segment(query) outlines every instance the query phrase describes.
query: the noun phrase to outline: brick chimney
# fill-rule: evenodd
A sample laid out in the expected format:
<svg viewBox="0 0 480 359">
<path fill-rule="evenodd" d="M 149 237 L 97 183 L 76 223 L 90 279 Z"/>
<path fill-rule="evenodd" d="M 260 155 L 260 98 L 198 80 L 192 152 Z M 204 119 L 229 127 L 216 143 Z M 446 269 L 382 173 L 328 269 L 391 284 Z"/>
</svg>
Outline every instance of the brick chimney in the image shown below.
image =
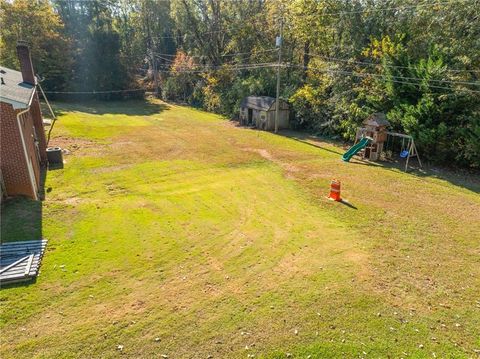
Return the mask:
<svg viewBox="0 0 480 359">
<path fill-rule="evenodd" d="M 31 59 L 30 52 L 28 45 L 25 41 L 17 41 L 17 54 L 20 64 L 21 71 L 23 79 L 23 82 L 28 83 L 34 86 L 36 82 L 35 80 L 35 76 Z"/>
</svg>

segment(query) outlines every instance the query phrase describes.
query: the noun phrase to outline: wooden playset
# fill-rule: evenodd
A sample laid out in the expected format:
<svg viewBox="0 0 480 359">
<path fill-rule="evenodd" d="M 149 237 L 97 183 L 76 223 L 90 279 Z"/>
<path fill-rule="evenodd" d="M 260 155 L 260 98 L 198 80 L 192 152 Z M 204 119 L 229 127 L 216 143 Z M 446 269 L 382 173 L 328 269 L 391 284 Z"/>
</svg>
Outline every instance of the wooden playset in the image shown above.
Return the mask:
<svg viewBox="0 0 480 359">
<path fill-rule="evenodd" d="M 413 137 L 409 135 L 386 131 L 390 124 L 383 113 L 374 113 L 367 118 L 363 123 L 364 127 L 357 128 L 355 143 L 353 147 L 343 155 L 342 159 L 347 162 L 357 153 L 361 158 L 373 161 L 379 160 L 381 155 L 385 157 L 392 157 L 394 151 L 400 150 L 400 157 L 406 159 L 405 164 L 405 171 L 407 171 L 410 159 L 414 157 L 417 159 L 420 167 L 422 166 Z M 396 143 L 396 139 L 401 139 L 401 143 Z M 394 145 L 401 145 L 397 147 Z"/>
<path fill-rule="evenodd" d="M 369 116 L 363 123 L 365 127 L 361 127 L 357 129 L 355 143 L 356 143 L 365 137 L 370 138 L 369 142 L 363 149 L 360 154 L 362 158 L 371 160 L 376 161 L 380 158 L 380 154 L 382 153 L 384 145 L 387 139 L 387 128 L 390 124 L 386 119 L 384 114 L 380 113 L 376 113 Z"/>
</svg>

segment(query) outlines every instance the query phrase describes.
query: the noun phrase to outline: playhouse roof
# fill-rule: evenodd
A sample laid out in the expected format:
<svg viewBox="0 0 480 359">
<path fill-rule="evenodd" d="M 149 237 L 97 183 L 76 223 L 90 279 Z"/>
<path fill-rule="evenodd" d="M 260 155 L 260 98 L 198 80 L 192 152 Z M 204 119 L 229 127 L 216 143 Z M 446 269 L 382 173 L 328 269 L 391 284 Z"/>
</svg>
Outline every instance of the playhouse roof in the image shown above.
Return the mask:
<svg viewBox="0 0 480 359">
<path fill-rule="evenodd" d="M 390 126 L 390 124 L 386 117 L 384 113 L 375 113 L 371 115 L 363 122 L 363 124 L 377 127 L 380 126 L 386 126 L 384 127 Z"/>
</svg>

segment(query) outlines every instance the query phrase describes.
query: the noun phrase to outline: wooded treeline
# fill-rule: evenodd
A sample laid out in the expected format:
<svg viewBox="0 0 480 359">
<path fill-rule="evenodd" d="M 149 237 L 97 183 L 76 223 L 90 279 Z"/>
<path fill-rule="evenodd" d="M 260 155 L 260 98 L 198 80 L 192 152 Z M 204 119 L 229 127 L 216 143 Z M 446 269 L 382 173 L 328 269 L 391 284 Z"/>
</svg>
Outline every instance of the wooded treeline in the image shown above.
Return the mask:
<svg viewBox="0 0 480 359">
<path fill-rule="evenodd" d="M 421 1 L 411 0 L 271 0 L 224 1 L 220 0 L 1 0 L 1 23 L 0 62 L 5 66 L 16 67 L 15 44 L 19 38 L 31 43 L 33 60 L 38 73 L 44 78 L 43 86 L 46 91 L 82 92 L 148 88 L 154 91 L 157 78 L 160 96 L 168 100 L 182 101 L 213 111 L 235 117 L 240 100 L 247 95 L 275 95 L 277 53 L 275 42 L 282 20 L 284 24 L 281 96 L 292 105 L 295 126 L 306 128 L 313 132 L 352 139 L 359 123 L 372 112 L 385 112 L 394 130 L 413 135 L 423 156 L 442 163 L 480 168 L 480 0 Z M 123 93 L 102 93 L 102 98 L 118 98 Z"/>
</svg>

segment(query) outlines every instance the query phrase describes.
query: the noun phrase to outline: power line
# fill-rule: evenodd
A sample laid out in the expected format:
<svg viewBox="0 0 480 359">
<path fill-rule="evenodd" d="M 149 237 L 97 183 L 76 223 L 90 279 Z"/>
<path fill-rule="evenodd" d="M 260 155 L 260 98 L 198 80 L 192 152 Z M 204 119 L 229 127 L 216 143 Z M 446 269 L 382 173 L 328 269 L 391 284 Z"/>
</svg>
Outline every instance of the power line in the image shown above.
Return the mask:
<svg viewBox="0 0 480 359">
<path fill-rule="evenodd" d="M 357 64 L 363 66 L 384 66 L 389 68 L 410 69 L 410 67 L 404 66 L 393 65 L 373 63 L 346 59 L 343 59 L 314 54 L 309 54 L 309 56 L 316 58 L 320 58 L 327 61 L 325 62 L 341 62 L 349 64 Z M 427 81 L 442 83 L 462 84 L 467 85 L 480 86 L 480 82 L 473 82 L 453 80 L 444 80 L 432 79 Z M 155 53 L 155 56 L 168 63 L 173 65 L 174 60 L 168 58 L 163 56 L 177 56 L 175 55 L 161 54 Z M 466 73 L 471 72 L 480 72 L 480 70 L 470 70 L 448 69 L 444 71 L 457 73 L 464 72 Z M 243 53 L 238 53 L 222 55 L 220 57 L 234 56 L 235 55 L 251 54 L 251 52 L 241 52 Z M 408 80 L 415 80 L 420 79 L 414 77 L 396 76 L 396 77 Z M 268 52 L 279 51 L 276 49 L 271 49 L 267 50 L 263 50 L 262 52 Z M 188 56 L 194 58 L 200 58 L 204 56 L 197 55 L 195 56 Z"/>
<path fill-rule="evenodd" d="M 222 66 L 210 67 L 204 67 L 203 69 L 195 70 L 177 70 L 167 69 L 159 70 L 159 72 L 166 73 L 204 73 L 210 71 L 220 71 L 218 70 L 227 71 L 237 71 L 255 69 L 276 67 L 279 65 L 272 63 L 262 63 L 258 64 L 248 64 L 245 66 L 223 67 Z"/>
<path fill-rule="evenodd" d="M 415 81 L 420 81 L 435 82 L 440 84 L 444 83 L 460 85 L 465 85 L 480 86 L 480 82 L 475 82 L 459 81 L 449 80 L 427 79 L 417 77 L 413 77 L 403 76 L 394 75 L 393 77 L 397 79 Z M 194 70 L 184 70 L 187 71 L 202 72 L 206 70 L 218 68 L 220 70 L 225 63 L 220 65 L 194 65 L 196 69 Z M 244 63 L 242 64 L 234 64 L 235 68 L 239 68 L 243 66 L 264 66 L 268 67 L 276 64 L 270 63 Z M 368 75 L 385 78 L 388 78 L 388 76 L 379 74 L 367 73 Z M 166 70 L 169 70 L 168 65 L 160 65 Z M 334 58 L 330 59 L 338 60 Z M 177 70 L 176 72 L 182 72 Z M 197 69 L 200 67 L 202 69 Z"/>
<path fill-rule="evenodd" d="M 123 90 L 103 90 L 99 91 L 95 90 L 91 91 L 45 91 L 45 93 L 50 94 L 97 94 L 114 93 L 131 92 L 146 91 L 146 89 L 125 89 Z"/>
<path fill-rule="evenodd" d="M 159 72 L 166 73 L 170 73 L 174 72 L 179 73 L 203 73 L 207 71 L 216 71 L 220 70 L 225 71 L 238 71 L 254 69 L 271 68 L 279 67 L 277 63 L 251 63 L 249 64 L 241 64 L 236 66 L 230 67 L 214 66 L 216 67 L 204 66 L 203 69 L 195 70 L 159 70 Z M 350 75 L 363 78 L 370 76 L 389 80 L 396 83 L 418 86 L 423 84 L 419 82 L 398 81 L 398 77 L 393 76 L 391 79 L 388 76 L 370 73 L 358 73 L 353 71 L 337 70 L 329 68 L 329 69 L 312 68 L 299 65 L 287 64 L 283 67 L 307 69 L 307 70 L 326 73 L 335 73 L 345 75 Z M 45 93 L 54 94 L 100 94 L 113 93 L 134 92 L 145 91 L 148 89 L 142 88 L 140 89 L 106 90 L 96 91 L 97 90 L 89 91 L 45 91 Z M 433 88 L 451 90 L 458 90 L 475 93 L 480 93 L 480 91 L 462 88 L 460 89 L 456 89 L 448 87 L 427 84 L 428 88 Z M 421 81 L 426 79 L 416 78 L 410 78 Z"/>
<path fill-rule="evenodd" d="M 420 78 L 416 77 L 412 77 L 395 75 L 394 77 L 407 80 L 418 80 L 434 82 L 442 83 L 461 84 L 467 85 L 480 86 L 480 82 L 473 82 L 463 81 L 449 80 L 429 79 Z M 331 61 L 327 61 L 325 62 L 333 63 L 335 63 Z M 403 66 L 399 68 L 404 68 L 408 69 L 408 67 L 403 67 Z M 363 64 L 360 61 L 359 64 Z M 332 59 L 335 60 L 340 60 L 338 59 Z M 370 64 L 368 63 L 363 63 L 366 64 Z"/>
<path fill-rule="evenodd" d="M 318 14 L 321 16 L 334 16 L 350 14 L 366 13 L 375 12 L 387 11 L 400 10 L 417 9 L 415 8 L 423 7 L 441 5 L 452 4 L 452 2 L 450 1 L 442 1 L 444 2 L 426 3 L 407 6 L 404 6 L 385 8 L 370 9 L 366 9 L 351 11 L 342 11 L 335 13 L 330 13 Z"/>
<path fill-rule="evenodd" d="M 480 86 L 480 82 L 475 82 L 459 81 L 447 80 L 429 79 L 425 79 L 416 77 L 400 76 L 394 75 L 396 76 L 391 76 L 393 77 L 406 80 L 415 80 L 431 82 L 443 83 L 456 84 L 458 85 L 462 84 L 463 85 Z M 388 75 L 384 75 L 387 76 L 388 78 Z"/>
<path fill-rule="evenodd" d="M 155 57 L 167 62 L 174 64 L 173 63 L 175 62 L 174 59 L 169 58 L 161 56 L 162 55 L 154 54 Z"/>
<path fill-rule="evenodd" d="M 153 38 L 160 39 L 173 39 L 182 38 L 188 35 L 190 36 L 194 36 L 193 35 L 186 33 L 182 35 L 160 36 L 157 36 Z M 223 32 L 226 32 L 227 30 L 228 29 L 224 29 L 222 30 L 215 30 L 201 33 L 202 36 L 205 35 Z M 232 29 L 231 27 L 230 29 Z"/>
<path fill-rule="evenodd" d="M 241 55 L 251 54 L 255 54 L 278 51 L 274 48 L 272 49 L 260 50 L 253 52 L 252 51 L 248 52 L 240 52 L 236 53 L 219 55 L 218 57 L 227 57 Z M 176 54 L 172 54 L 154 53 L 157 56 L 174 57 L 178 56 Z M 204 58 L 208 56 L 204 55 L 189 55 L 187 54 L 188 57 L 193 58 Z"/>
<path fill-rule="evenodd" d="M 240 64 L 225 63 L 217 65 L 210 64 L 204 65 L 195 64 L 191 65 L 191 69 L 189 69 L 185 66 L 180 65 L 179 68 L 181 69 L 173 69 L 171 64 L 161 64 L 159 67 L 164 71 L 159 71 L 166 73 L 170 72 L 185 73 L 189 72 L 198 73 L 205 72 L 211 70 L 240 70 L 245 68 L 268 67 L 277 67 L 279 64 L 268 62 L 264 63 L 238 63 Z M 140 68 L 131 68 L 132 70 L 143 71 L 148 71 L 148 69 Z M 223 67 L 226 65 L 231 67 Z"/>
<path fill-rule="evenodd" d="M 336 73 L 355 76 L 358 77 L 366 77 L 371 76 L 375 77 L 389 80 L 396 83 L 408 84 L 417 86 L 423 84 L 420 82 L 411 82 L 395 80 L 399 77 L 392 76 L 392 78 L 382 75 L 370 73 L 356 73 L 358 72 L 339 70 L 331 69 L 309 68 L 304 66 L 298 65 L 286 65 L 287 67 L 300 68 L 314 71 L 318 72 L 331 73 Z M 460 90 L 475 93 L 480 93 L 480 91 L 468 89 L 454 89 L 450 87 L 439 86 L 427 84 L 428 88 L 433 88 L 453 90 Z M 423 81 L 425 79 L 415 78 L 411 79 L 417 79 Z"/>
<path fill-rule="evenodd" d="M 246 70 L 251 69 L 258 68 L 277 67 L 277 64 L 269 63 L 261 63 L 259 64 L 249 64 L 241 66 L 226 67 L 222 66 L 209 66 L 198 69 L 192 70 L 188 70 L 182 69 L 180 70 L 164 69 L 164 72 L 188 73 L 199 73 L 209 71 L 219 71 L 217 70 L 227 71 Z"/>
<path fill-rule="evenodd" d="M 274 64 L 271 62 L 265 62 L 263 63 L 237 63 L 239 64 L 224 63 L 216 65 L 212 64 L 208 64 L 202 65 L 196 64 L 190 65 L 193 67 L 198 68 L 202 68 L 206 69 L 211 68 L 219 68 L 225 65 L 231 65 L 236 67 L 247 66 L 266 65 Z M 167 68 L 169 68 L 167 64 L 165 65 L 160 65 Z"/>
<path fill-rule="evenodd" d="M 377 66 L 379 65 L 387 67 L 392 68 L 411 69 L 407 66 L 392 65 L 386 64 L 385 65 L 377 63 L 365 62 L 354 60 L 337 58 L 314 54 L 309 54 L 310 57 L 312 57 L 324 59 L 341 62 L 347 63 L 351 63 L 368 66 Z M 469 73 L 470 72 L 476 72 L 480 73 L 480 70 L 451 69 L 445 69 L 445 71 L 458 73 L 465 72 Z"/>
<path fill-rule="evenodd" d="M 174 72 L 179 73 L 200 73 L 210 71 L 222 70 L 229 71 L 229 70 L 233 71 L 257 68 L 278 67 L 278 64 L 272 63 L 244 63 L 242 64 L 236 64 L 232 67 L 221 67 L 226 64 L 216 65 L 193 65 L 196 67 L 191 70 L 185 69 L 173 70 L 167 65 L 161 65 L 162 69 L 164 73 Z M 409 83 L 402 80 L 413 81 L 420 81 L 414 84 L 421 84 L 423 81 L 449 84 L 456 85 L 467 85 L 480 86 L 480 83 L 476 82 L 428 79 L 416 77 L 396 76 L 395 75 L 391 76 L 371 73 L 360 73 L 351 71 L 335 70 L 330 68 L 327 72 L 333 72 L 347 74 L 351 74 L 360 77 L 371 76 L 384 79 L 395 79 L 395 82 L 400 82 L 397 80 L 401 80 L 405 83 Z M 283 66 L 301 68 L 309 70 L 321 70 L 323 69 L 309 67 L 305 68 L 304 66 L 296 65 L 285 65 Z M 447 89 L 452 89 L 447 87 L 441 87 L 433 85 L 428 86 Z M 477 92 L 474 89 L 469 91 Z"/>
</svg>

